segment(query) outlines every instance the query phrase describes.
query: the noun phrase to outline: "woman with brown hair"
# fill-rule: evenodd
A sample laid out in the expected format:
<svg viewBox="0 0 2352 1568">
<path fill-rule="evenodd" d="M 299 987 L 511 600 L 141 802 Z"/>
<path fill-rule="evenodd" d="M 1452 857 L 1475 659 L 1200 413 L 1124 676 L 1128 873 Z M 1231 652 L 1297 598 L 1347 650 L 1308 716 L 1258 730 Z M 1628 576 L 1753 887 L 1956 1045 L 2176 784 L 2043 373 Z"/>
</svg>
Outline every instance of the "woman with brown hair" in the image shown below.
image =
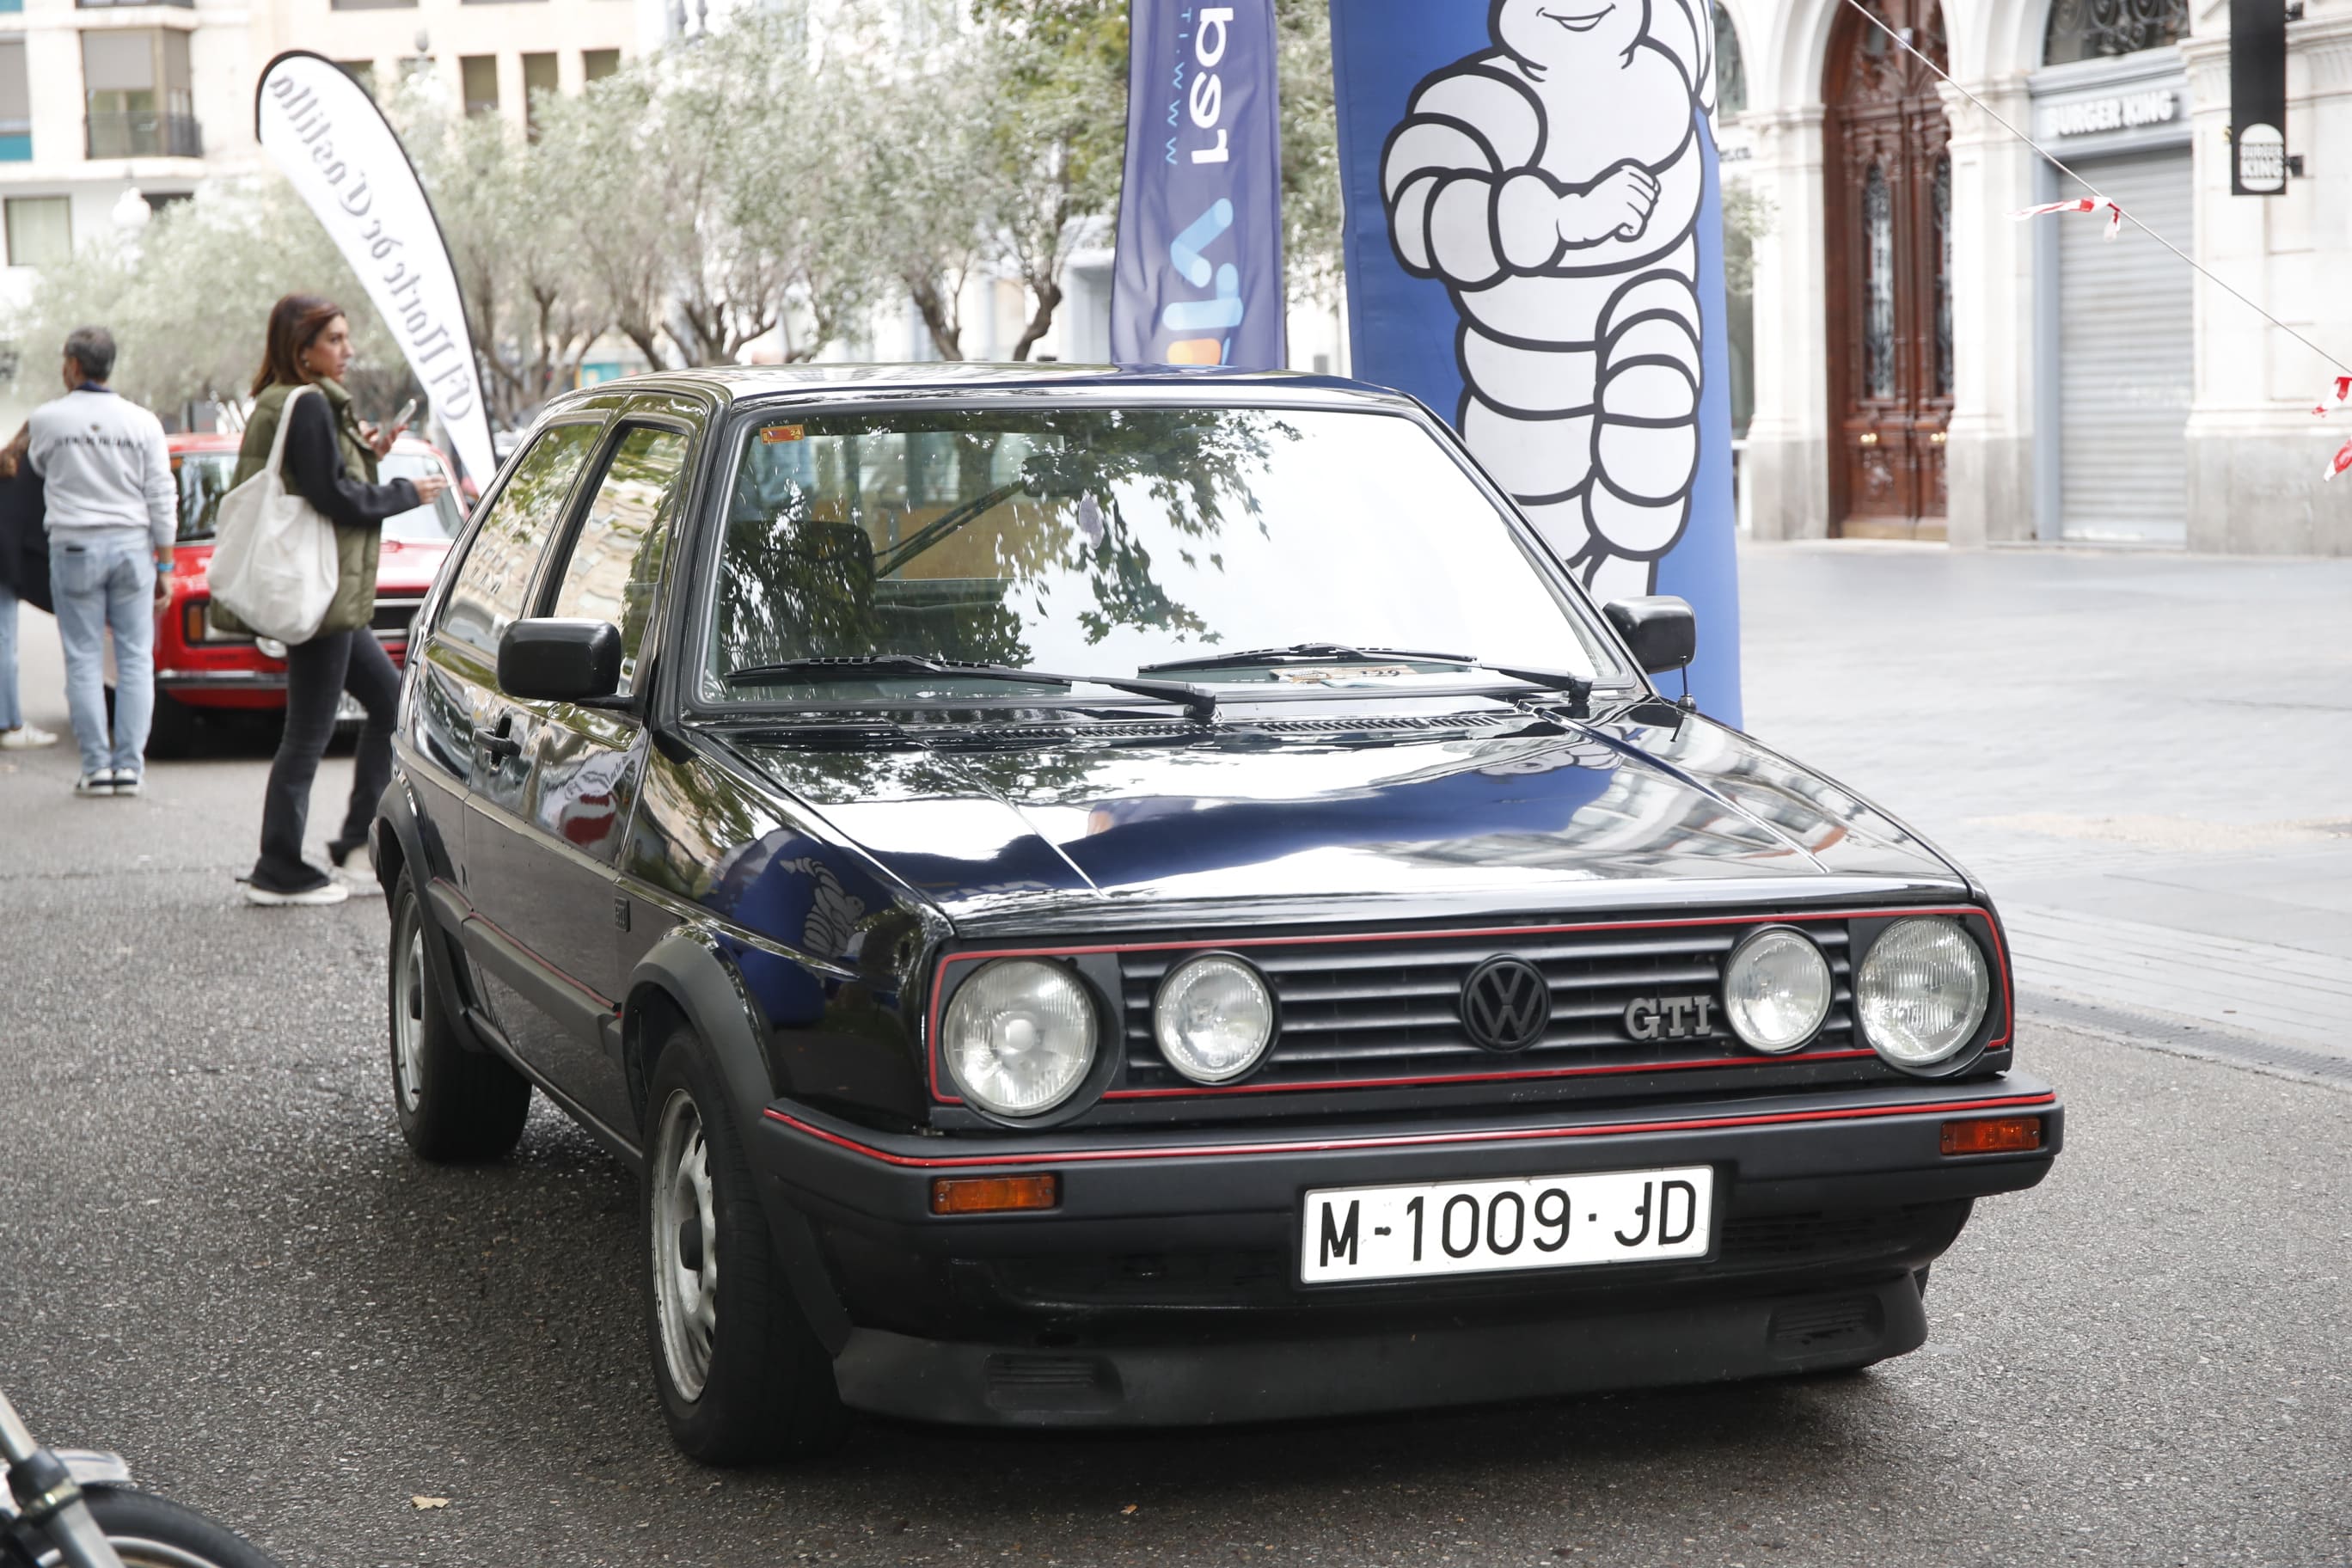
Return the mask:
<svg viewBox="0 0 2352 1568">
<path fill-rule="evenodd" d="M 286 724 L 266 790 L 259 859 L 244 882 L 248 901 L 270 906 L 340 903 L 354 890 L 375 890 L 364 860 L 368 826 L 389 777 L 398 676 L 371 628 L 383 520 L 434 500 L 448 487 L 441 477 L 377 482 L 378 462 L 405 426 L 383 431 L 359 421 L 341 381 L 352 355 L 350 330 L 341 308 L 320 297 L 295 294 L 280 299 L 269 314 L 265 361 L 254 383 L 255 407 L 247 425 L 235 481 L 241 484 L 267 464 L 281 418 L 289 421 L 281 471 L 286 483 L 335 526 L 339 564 L 339 585 L 319 629 L 308 641 L 288 647 Z M 302 854 L 310 788 L 346 690 L 366 713 L 355 756 L 353 791 L 342 827 L 327 847 L 332 873 L 305 861 Z"/>
</svg>

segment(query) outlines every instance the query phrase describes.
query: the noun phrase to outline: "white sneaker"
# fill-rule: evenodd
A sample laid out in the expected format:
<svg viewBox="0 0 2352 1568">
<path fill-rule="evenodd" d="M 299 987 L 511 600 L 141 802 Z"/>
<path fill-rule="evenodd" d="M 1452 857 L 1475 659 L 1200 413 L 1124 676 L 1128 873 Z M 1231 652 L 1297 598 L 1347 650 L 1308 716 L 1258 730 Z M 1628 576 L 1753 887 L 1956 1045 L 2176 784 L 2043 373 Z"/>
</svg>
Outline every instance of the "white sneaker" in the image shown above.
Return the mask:
<svg viewBox="0 0 2352 1568">
<path fill-rule="evenodd" d="M 100 770 L 80 775 L 73 788 L 74 795 L 80 797 L 110 797 L 116 793 L 115 775 L 111 770 Z"/>
<path fill-rule="evenodd" d="M 112 769 L 110 776 L 113 784 L 112 793 L 118 796 L 139 796 L 143 791 L 143 776 L 140 772 L 131 769 Z"/>
<path fill-rule="evenodd" d="M 242 884 L 245 898 L 248 903 L 263 907 L 324 906 L 341 904 L 349 899 L 352 891 L 343 882 L 331 879 L 316 887 L 299 892 L 281 892 L 262 888 L 248 881 Z"/>
<path fill-rule="evenodd" d="M 383 890 L 375 875 L 367 846 L 363 843 L 345 851 L 338 858 L 330 852 L 331 873 L 347 889 L 351 896 L 359 898 L 383 897 Z"/>
<path fill-rule="evenodd" d="M 0 750 L 12 751 L 39 749 L 55 745 L 60 737 L 29 723 L 16 728 L 0 731 Z"/>
</svg>

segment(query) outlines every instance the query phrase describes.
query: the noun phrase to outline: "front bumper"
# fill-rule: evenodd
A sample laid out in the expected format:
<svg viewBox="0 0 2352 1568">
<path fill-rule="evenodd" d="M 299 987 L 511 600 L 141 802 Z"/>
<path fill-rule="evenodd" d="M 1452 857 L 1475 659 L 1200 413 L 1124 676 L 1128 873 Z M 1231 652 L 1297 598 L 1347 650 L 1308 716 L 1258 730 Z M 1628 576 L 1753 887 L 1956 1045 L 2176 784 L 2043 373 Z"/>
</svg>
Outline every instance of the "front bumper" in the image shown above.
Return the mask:
<svg viewBox="0 0 2352 1568">
<path fill-rule="evenodd" d="M 835 1325 L 836 1376 L 849 1404 L 890 1414 L 959 1422 L 1042 1426 L 1181 1424 L 1304 1416 L 1861 1365 L 1916 1348 L 1927 1332 L 1914 1273 L 1950 1245 L 1976 1198 L 2034 1185 L 2063 1145 L 2063 1110 L 2048 1084 L 2013 1073 L 1976 1082 L 1908 1084 L 1749 1098 L 1244 1133 L 1228 1127 L 1111 1137 L 1081 1130 L 989 1141 L 877 1134 L 788 1101 L 767 1107 L 751 1153 L 772 1210 L 803 1218 L 831 1290 L 811 1319 Z M 1309 1189 L 1702 1165 L 1717 1170 L 1716 1236 L 1705 1259 L 1310 1288 L 1297 1279 L 1302 1197 Z M 933 1177 L 1048 1172 L 1061 1181 L 1056 1209 L 997 1216 L 933 1216 L 929 1206 Z M 2042 1147 L 2021 1154 L 1943 1155 L 1942 1123 L 1978 1113 L 2041 1117 Z"/>
</svg>

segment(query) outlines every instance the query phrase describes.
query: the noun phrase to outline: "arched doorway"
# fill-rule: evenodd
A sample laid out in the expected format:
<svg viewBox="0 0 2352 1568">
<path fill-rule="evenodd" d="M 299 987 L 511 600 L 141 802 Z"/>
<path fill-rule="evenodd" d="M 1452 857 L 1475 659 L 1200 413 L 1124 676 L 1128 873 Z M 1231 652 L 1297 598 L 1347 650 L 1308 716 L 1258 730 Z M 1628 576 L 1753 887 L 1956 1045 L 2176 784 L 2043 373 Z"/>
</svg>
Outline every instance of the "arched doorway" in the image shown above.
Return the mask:
<svg viewBox="0 0 2352 1568">
<path fill-rule="evenodd" d="M 1833 33 L 1825 70 L 1824 162 L 1831 415 L 1831 500 L 1833 531 L 1847 535 L 1942 538 L 1946 506 L 1944 440 L 1953 392 L 1949 129 L 1929 69 L 1847 8 Z M 1872 10 L 1941 68 L 1948 57 L 1937 0 L 1865 0 Z"/>
</svg>

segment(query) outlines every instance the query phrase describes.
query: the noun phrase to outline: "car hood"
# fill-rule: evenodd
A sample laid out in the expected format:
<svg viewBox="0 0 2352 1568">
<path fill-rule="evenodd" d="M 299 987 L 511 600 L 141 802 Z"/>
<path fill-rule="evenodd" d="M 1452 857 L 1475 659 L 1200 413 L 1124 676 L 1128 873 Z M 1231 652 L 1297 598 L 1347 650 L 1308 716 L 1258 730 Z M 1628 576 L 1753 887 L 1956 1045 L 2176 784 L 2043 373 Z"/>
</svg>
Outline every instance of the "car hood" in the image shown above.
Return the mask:
<svg viewBox="0 0 2352 1568">
<path fill-rule="evenodd" d="M 1964 895 L 1966 880 L 1919 837 L 1849 792 L 1727 727 L 1650 700 L 1581 723 L 1487 716 L 1482 727 L 1394 734 L 1370 743 L 1235 724 L 1214 740 L 1144 747 L 1082 739 L 1000 751 L 836 752 L 743 738 L 735 746 L 745 758 L 889 873 L 967 930 L 1059 917 L 1100 923 L 1113 905 L 1122 923 L 1181 921 L 1209 906 L 1245 905 L 1263 919 L 1357 918 L 1391 907 L 1426 913 L 1902 899 Z"/>
</svg>

